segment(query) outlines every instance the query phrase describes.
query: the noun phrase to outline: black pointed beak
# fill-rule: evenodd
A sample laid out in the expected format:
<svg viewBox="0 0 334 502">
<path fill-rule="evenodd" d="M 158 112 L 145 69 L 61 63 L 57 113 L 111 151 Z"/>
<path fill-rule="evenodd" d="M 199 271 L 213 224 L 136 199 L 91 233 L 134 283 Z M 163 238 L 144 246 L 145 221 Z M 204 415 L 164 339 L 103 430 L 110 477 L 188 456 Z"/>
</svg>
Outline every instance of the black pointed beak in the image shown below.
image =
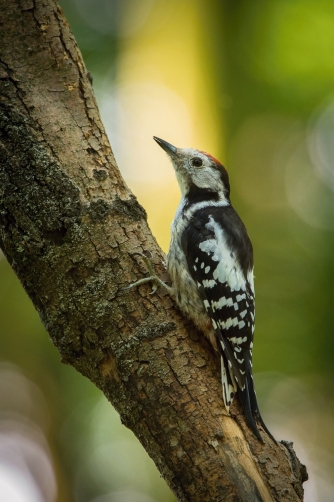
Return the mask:
<svg viewBox="0 0 334 502">
<path fill-rule="evenodd" d="M 153 138 L 159 145 L 162 149 L 166 151 L 167 154 L 173 157 L 173 156 L 177 156 L 177 148 L 171 144 L 164 140 L 157 137 L 153 136 Z"/>
</svg>

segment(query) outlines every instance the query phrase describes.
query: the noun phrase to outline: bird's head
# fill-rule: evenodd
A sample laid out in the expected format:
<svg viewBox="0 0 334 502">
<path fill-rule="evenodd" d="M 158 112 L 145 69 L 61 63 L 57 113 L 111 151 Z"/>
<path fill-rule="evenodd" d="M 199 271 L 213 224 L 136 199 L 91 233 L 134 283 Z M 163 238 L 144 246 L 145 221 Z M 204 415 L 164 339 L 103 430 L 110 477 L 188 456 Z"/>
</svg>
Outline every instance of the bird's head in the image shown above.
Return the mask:
<svg viewBox="0 0 334 502">
<path fill-rule="evenodd" d="M 198 198 L 210 198 L 214 200 L 226 201 L 229 204 L 230 187 L 228 174 L 224 166 L 216 159 L 209 154 L 202 151 L 190 148 L 178 148 L 159 138 L 155 137 L 153 138 L 159 145 L 167 153 L 171 160 L 174 168 L 182 196 L 187 197 L 192 196 Z"/>
</svg>

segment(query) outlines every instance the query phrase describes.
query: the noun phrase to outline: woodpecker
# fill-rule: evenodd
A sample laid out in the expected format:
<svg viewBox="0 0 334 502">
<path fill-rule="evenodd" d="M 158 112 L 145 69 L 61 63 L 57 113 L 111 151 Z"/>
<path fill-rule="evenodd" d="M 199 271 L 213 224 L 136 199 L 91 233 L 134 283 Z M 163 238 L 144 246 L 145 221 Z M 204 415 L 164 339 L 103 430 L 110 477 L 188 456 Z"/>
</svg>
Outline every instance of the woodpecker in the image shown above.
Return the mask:
<svg viewBox="0 0 334 502">
<path fill-rule="evenodd" d="M 171 240 L 167 258 L 167 269 L 172 282 L 172 288 L 168 288 L 163 282 L 152 273 L 151 277 L 140 280 L 135 285 L 152 280 L 166 288 L 174 297 L 181 311 L 187 315 L 209 340 L 221 359 L 221 373 L 223 400 L 228 414 L 235 395 L 239 397 L 248 425 L 258 439 L 263 442 L 256 423 L 258 421 L 273 440 L 260 415 L 255 392 L 252 371 L 252 353 L 254 333 L 255 300 L 253 266 L 253 249 L 246 228 L 231 203 L 229 177 L 225 168 L 217 159 L 205 152 L 189 148 L 177 148 L 166 141 L 156 137 L 152 137 L 168 155 L 173 165 L 181 193 L 181 200 L 171 226 Z"/>
</svg>

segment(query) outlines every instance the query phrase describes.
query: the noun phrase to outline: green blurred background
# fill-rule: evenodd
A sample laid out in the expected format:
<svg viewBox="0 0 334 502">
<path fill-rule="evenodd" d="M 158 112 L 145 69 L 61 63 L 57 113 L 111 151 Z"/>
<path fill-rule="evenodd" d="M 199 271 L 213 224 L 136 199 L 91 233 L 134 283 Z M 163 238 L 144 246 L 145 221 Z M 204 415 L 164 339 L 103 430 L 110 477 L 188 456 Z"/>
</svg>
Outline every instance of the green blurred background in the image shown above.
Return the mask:
<svg viewBox="0 0 334 502">
<path fill-rule="evenodd" d="M 190 0 L 60 0 L 94 82 L 94 87 L 107 133 L 123 176 L 148 213 L 150 226 L 164 250 L 168 249 L 170 224 L 180 196 L 170 164 L 152 139 L 154 134 L 178 146 L 200 148 L 221 159 L 230 173 L 233 203 L 246 224 L 254 245 L 257 307 L 254 360 L 256 386 L 265 423 L 277 438 L 293 441 L 299 458 L 307 465 L 310 479 L 304 486 L 306 502 L 329 502 L 334 500 L 334 420 L 333 416 L 334 344 L 334 192 L 334 3 L 330 0 L 212 1 Z M 0 492 L 7 502 L 171 502 L 175 500 L 153 464 L 131 432 L 121 425 L 117 414 L 93 385 L 70 367 L 61 365 L 58 353 L 49 340 L 34 309 L 2 255 L 0 261 Z"/>
</svg>

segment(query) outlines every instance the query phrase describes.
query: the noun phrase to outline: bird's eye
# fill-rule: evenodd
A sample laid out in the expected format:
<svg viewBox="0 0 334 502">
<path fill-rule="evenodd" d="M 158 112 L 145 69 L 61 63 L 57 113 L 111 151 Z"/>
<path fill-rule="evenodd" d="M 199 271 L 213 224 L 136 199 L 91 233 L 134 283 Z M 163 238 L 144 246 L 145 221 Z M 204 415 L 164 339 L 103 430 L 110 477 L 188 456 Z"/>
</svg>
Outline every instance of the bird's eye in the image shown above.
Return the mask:
<svg viewBox="0 0 334 502">
<path fill-rule="evenodd" d="M 198 167 L 202 166 L 203 162 L 201 158 L 197 157 L 195 157 L 191 159 L 191 163 L 194 167 Z"/>
</svg>

